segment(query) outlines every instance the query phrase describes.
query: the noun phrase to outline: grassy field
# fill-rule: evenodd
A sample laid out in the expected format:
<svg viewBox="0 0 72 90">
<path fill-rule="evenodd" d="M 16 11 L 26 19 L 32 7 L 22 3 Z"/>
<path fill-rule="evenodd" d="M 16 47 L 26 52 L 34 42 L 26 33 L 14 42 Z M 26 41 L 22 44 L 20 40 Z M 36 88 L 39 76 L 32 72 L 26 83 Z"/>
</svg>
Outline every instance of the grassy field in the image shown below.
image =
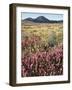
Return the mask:
<svg viewBox="0 0 72 90">
<path fill-rule="evenodd" d="M 22 51 L 22 75 L 21 73 L 22 77 L 27 76 L 37 76 L 52 75 L 62 75 L 63 71 L 62 63 L 63 57 L 63 52 L 62 48 L 63 49 L 62 45 L 63 41 L 63 23 L 34 23 L 29 21 L 25 22 L 27 21 L 21 23 L 21 35 Z M 48 62 L 51 60 L 53 60 L 53 62 Z M 44 68 L 44 66 L 43 64 L 47 64 L 46 65 Z M 56 65 L 60 64 L 59 65 L 59 66 Z M 48 67 L 50 67 L 51 65 L 51 68 Z M 47 67 L 46 69 L 45 67 Z M 58 66 L 58 70 L 57 68 Z"/>
<path fill-rule="evenodd" d="M 22 38 L 23 40 L 24 36 L 28 36 L 29 38 L 33 36 L 31 35 L 35 35 L 40 37 L 42 41 L 40 42 L 44 42 L 48 43 L 49 39 L 56 37 L 55 38 L 56 42 L 58 43 L 62 42 L 63 38 L 63 24 L 61 23 L 50 23 L 52 24 L 48 23 L 35 23 L 29 22 L 26 22 L 22 23 L 22 30 L 21 28 L 22 32 Z"/>
</svg>

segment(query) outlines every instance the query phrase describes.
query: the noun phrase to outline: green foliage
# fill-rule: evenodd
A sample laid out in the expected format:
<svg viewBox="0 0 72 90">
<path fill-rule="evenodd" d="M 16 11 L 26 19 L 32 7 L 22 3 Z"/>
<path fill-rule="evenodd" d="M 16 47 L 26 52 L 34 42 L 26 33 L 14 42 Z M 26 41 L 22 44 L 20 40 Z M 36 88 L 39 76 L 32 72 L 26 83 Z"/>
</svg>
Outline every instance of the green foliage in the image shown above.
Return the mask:
<svg viewBox="0 0 72 90">
<path fill-rule="evenodd" d="M 53 46 L 57 44 L 56 39 L 56 33 L 53 31 L 51 31 L 49 37 L 48 38 L 48 42 L 49 46 L 53 47 Z"/>
</svg>

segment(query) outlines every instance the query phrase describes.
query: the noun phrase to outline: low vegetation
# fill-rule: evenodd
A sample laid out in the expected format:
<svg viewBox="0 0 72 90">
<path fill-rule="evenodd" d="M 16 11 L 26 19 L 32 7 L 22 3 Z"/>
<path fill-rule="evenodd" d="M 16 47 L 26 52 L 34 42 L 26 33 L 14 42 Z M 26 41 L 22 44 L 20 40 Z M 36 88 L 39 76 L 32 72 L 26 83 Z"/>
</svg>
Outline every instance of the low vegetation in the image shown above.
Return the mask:
<svg viewBox="0 0 72 90">
<path fill-rule="evenodd" d="M 21 33 L 21 46 L 22 46 L 21 50 L 22 54 L 21 59 L 22 64 L 21 69 L 22 71 L 21 76 L 23 77 L 27 76 L 25 77 L 29 76 L 27 77 L 32 76 L 43 76 L 58 75 L 62 75 L 63 73 L 63 23 L 35 23 L 28 21 L 30 22 L 22 22 Z"/>
</svg>

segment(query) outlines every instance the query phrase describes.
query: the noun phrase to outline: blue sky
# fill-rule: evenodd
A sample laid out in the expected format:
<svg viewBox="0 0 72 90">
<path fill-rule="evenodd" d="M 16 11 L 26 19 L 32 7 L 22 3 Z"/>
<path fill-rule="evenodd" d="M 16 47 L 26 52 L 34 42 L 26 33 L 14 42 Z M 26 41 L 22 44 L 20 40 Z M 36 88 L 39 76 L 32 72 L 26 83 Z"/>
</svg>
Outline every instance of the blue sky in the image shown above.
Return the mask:
<svg viewBox="0 0 72 90">
<path fill-rule="evenodd" d="M 63 20 L 63 14 L 58 14 L 46 13 L 38 13 L 26 12 L 21 12 L 21 18 L 22 20 L 26 18 L 30 18 L 28 17 L 33 18 L 37 18 L 39 16 L 43 16 L 51 20 Z"/>
</svg>

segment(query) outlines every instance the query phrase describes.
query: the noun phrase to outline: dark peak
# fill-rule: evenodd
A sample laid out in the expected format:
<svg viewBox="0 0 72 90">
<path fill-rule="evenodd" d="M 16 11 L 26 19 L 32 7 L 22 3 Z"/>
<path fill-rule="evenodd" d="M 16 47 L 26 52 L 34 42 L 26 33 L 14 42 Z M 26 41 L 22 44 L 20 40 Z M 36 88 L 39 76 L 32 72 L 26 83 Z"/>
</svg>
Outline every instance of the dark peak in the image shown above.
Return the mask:
<svg viewBox="0 0 72 90">
<path fill-rule="evenodd" d="M 49 20 L 43 16 L 40 16 L 38 17 L 33 21 L 38 22 L 48 22 Z"/>
<path fill-rule="evenodd" d="M 44 20 L 49 20 L 47 18 L 43 16 L 40 16 L 35 19 Z"/>
<path fill-rule="evenodd" d="M 32 21 L 33 19 L 34 18 L 29 18 L 31 17 L 25 19 L 23 20 L 27 20 Z"/>
<path fill-rule="evenodd" d="M 35 19 L 47 19 L 43 16 L 40 16 Z"/>
</svg>

